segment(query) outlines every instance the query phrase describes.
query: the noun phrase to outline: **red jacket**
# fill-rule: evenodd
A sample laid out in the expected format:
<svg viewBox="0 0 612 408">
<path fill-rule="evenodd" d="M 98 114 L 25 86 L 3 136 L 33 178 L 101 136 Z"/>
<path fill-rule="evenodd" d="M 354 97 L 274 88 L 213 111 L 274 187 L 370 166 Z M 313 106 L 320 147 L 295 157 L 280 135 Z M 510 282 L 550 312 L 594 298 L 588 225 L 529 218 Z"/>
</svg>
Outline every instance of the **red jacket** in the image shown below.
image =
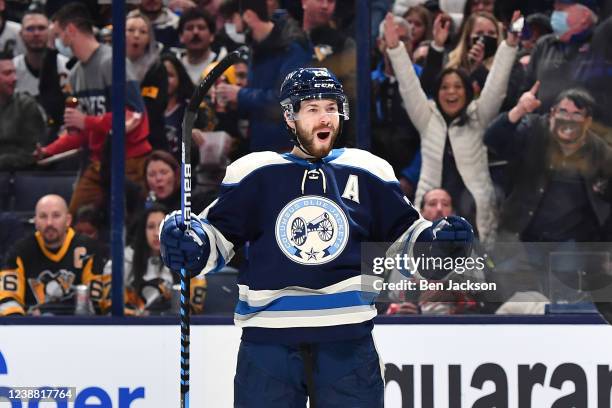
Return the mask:
<svg viewBox="0 0 612 408">
<path fill-rule="evenodd" d="M 43 152 L 48 155 L 54 155 L 72 149 L 87 145 L 90 151 L 90 160 L 99 162 L 101 159 L 102 150 L 107 136 L 112 128 L 112 113 L 107 113 L 97 116 L 86 116 L 84 130 L 75 132 L 64 133 L 56 140 L 43 148 Z M 148 140 L 149 128 L 146 110 L 142 115 L 140 122 L 132 131 L 128 132 L 125 139 L 126 155 L 126 159 L 142 156 L 150 152 L 152 148 Z M 136 114 L 130 110 L 126 110 L 126 120 L 131 118 Z"/>
</svg>

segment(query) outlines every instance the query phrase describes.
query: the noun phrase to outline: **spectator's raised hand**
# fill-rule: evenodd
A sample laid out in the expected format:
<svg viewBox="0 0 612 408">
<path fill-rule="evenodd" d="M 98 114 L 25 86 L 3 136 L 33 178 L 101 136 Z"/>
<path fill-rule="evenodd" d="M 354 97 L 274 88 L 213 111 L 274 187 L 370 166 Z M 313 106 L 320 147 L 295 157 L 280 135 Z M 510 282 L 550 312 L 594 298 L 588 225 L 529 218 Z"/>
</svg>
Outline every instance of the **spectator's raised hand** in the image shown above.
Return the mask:
<svg viewBox="0 0 612 408">
<path fill-rule="evenodd" d="M 514 47 L 518 46 L 520 39 L 520 32 L 515 32 L 511 30 L 509 30 L 507 34 L 506 43 L 511 46 Z M 512 17 L 510 25 L 510 27 L 519 19 L 521 18 L 521 13 L 519 10 L 515 10 Z"/>
<path fill-rule="evenodd" d="M 83 130 L 85 126 L 85 119 L 86 115 L 77 109 L 75 108 L 66 108 L 64 112 L 64 123 L 67 128 L 75 128 L 81 130 Z"/>
<path fill-rule="evenodd" d="M 451 23 L 450 17 L 443 13 L 437 16 L 434 22 L 433 31 L 433 36 L 434 44 L 438 47 L 444 47 L 448 39 L 450 31 Z"/>
<path fill-rule="evenodd" d="M 540 81 L 536 81 L 536 82 L 529 91 L 525 92 L 520 98 L 517 104 L 508 114 L 509 121 L 513 123 L 516 123 L 524 116 L 529 113 L 533 112 L 541 106 L 541 101 L 537 97 L 537 93 L 539 89 L 540 85 Z"/>
<path fill-rule="evenodd" d="M 394 49 L 399 45 L 399 33 L 398 35 L 396 24 L 393 18 L 393 14 L 388 12 L 385 17 L 384 28 L 384 33 L 383 31 L 385 41 L 387 48 Z"/>
</svg>

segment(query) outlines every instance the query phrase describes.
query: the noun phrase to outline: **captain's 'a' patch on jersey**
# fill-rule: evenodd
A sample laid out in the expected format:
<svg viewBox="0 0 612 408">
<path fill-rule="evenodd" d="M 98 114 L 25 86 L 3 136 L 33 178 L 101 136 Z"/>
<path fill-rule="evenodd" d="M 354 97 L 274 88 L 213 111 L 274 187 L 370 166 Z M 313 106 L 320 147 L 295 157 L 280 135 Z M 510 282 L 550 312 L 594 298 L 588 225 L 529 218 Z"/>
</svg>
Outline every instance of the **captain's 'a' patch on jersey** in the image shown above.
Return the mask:
<svg viewBox="0 0 612 408">
<path fill-rule="evenodd" d="M 346 215 L 338 204 L 324 197 L 311 195 L 297 198 L 287 204 L 278 215 L 275 228 L 276 239 L 279 247 L 288 258 L 297 263 L 307 265 L 320 265 L 331 261 L 338 257 L 347 245 L 349 233 L 349 225 Z"/>
</svg>

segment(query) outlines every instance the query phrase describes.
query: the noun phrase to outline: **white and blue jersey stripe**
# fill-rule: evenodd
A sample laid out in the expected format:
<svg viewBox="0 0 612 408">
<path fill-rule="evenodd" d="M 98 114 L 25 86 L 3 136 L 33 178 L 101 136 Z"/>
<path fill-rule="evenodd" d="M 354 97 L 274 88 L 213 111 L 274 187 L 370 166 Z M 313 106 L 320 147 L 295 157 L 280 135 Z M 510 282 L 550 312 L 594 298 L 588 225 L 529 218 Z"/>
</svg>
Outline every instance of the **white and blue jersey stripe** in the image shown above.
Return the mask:
<svg viewBox="0 0 612 408">
<path fill-rule="evenodd" d="M 322 160 L 310 162 L 292 155 L 269 152 L 254 153 L 244 157 L 229 166 L 218 198 L 199 216 L 206 220 L 206 229 L 212 248 L 204 273 L 216 271 L 233 256 L 233 248 L 249 241 L 249 261 L 238 277 L 240 298 L 233 315 L 236 325 L 243 328 L 243 340 L 285 343 L 339 340 L 362 337 L 370 332 L 376 311 L 374 304 L 375 296 L 370 276 L 361 275 L 361 243 L 369 241 L 389 242 L 415 235 L 429 225 L 403 195 L 390 164 L 367 152 L 355 149 L 338 149 Z"/>
</svg>

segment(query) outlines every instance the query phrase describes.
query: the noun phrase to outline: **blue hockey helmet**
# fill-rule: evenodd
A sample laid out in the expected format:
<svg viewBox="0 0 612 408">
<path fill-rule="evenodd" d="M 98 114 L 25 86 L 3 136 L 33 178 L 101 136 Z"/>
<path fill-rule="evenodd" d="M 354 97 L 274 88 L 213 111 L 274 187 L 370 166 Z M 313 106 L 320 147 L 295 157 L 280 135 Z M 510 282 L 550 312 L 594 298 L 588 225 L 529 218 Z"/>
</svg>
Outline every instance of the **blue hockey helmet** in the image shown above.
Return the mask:
<svg viewBox="0 0 612 408">
<path fill-rule="evenodd" d="M 349 120 L 349 104 L 341 83 L 333 73 L 326 68 L 300 68 L 288 74 L 281 86 L 280 93 L 280 103 L 284 112 L 289 120 L 297 120 L 297 112 L 299 111 L 301 102 L 305 100 L 316 99 L 331 99 L 337 101 L 339 116 L 339 132 L 341 132 L 344 120 Z M 291 138 L 292 142 L 303 151 L 308 154 L 298 139 L 296 132 L 287 125 L 286 126 Z"/>
<path fill-rule="evenodd" d="M 300 68 L 288 74 L 281 86 L 280 93 L 280 104 L 290 120 L 295 120 L 302 101 L 312 99 L 332 99 L 337 101 L 341 120 L 348 120 L 349 116 L 349 110 L 347 97 L 344 93 L 342 85 L 335 75 L 326 68 Z"/>
</svg>

